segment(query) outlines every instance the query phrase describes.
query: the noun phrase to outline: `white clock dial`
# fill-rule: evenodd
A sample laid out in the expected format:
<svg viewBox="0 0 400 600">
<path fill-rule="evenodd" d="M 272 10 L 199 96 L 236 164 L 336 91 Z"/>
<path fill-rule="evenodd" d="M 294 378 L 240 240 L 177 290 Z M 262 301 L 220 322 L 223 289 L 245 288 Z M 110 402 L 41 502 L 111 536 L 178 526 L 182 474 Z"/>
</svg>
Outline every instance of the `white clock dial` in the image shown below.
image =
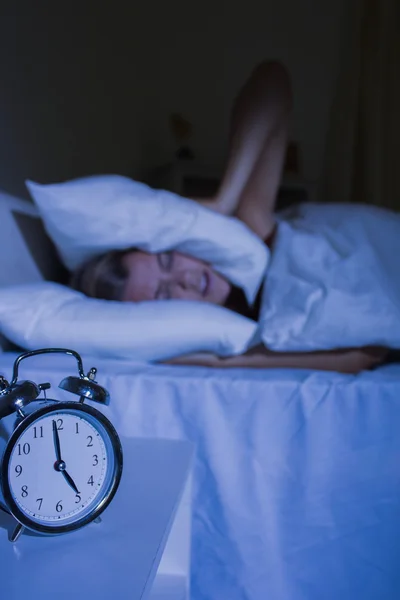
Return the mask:
<svg viewBox="0 0 400 600">
<path fill-rule="evenodd" d="M 78 410 L 70 409 L 51 412 L 36 420 L 26 428 L 16 442 L 10 457 L 8 475 L 11 494 L 19 509 L 32 520 L 43 525 L 55 527 L 73 522 L 89 514 L 107 493 L 114 468 L 111 443 L 106 431 L 96 419 Z"/>
</svg>

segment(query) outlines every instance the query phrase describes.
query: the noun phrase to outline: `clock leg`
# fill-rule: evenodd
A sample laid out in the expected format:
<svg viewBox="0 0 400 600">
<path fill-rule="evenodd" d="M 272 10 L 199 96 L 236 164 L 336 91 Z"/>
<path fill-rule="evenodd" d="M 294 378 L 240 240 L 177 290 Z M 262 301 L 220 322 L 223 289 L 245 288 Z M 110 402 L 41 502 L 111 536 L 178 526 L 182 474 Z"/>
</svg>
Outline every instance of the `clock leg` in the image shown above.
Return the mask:
<svg viewBox="0 0 400 600">
<path fill-rule="evenodd" d="M 19 523 L 18 523 L 14 530 L 9 539 L 10 542 L 16 542 L 24 530 L 24 526 Z"/>
<path fill-rule="evenodd" d="M 101 517 L 99 517 L 95 519 L 94 522 L 94 523 L 99 524 L 102 522 L 102 521 Z"/>
</svg>

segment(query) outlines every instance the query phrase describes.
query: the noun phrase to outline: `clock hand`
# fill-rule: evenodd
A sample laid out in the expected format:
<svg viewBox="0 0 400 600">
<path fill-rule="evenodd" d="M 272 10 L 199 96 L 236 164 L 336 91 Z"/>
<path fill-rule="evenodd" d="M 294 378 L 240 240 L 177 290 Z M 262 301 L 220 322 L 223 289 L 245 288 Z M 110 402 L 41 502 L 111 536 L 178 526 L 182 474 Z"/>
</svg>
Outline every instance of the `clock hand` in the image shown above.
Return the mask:
<svg viewBox="0 0 400 600">
<path fill-rule="evenodd" d="M 66 470 L 66 466 L 65 462 L 61 459 L 61 452 L 59 436 L 57 426 L 57 424 L 55 420 L 52 421 L 53 427 L 53 438 L 54 442 L 57 461 L 55 465 L 55 469 L 60 472 L 61 472 L 64 477 L 66 481 L 75 492 L 76 494 L 80 493 L 77 488 L 73 480 Z"/>
<path fill-rule="evenodd" d="M 60 443 L 59 436 L 57 428 L 57 424 L 55 420 L 52 421 L 53 425 L 53 437 L 57 461 L 62 461 L 61 454 Z"/>
<path fill-rule="evenodd" d="M 65 470 L 61 470 L 61 472 L 64 477 L 66 481 L 75 492 L 76 494 L 80 494 L 80 493 L 73 480 L 69 474 Z"/>
</svg>

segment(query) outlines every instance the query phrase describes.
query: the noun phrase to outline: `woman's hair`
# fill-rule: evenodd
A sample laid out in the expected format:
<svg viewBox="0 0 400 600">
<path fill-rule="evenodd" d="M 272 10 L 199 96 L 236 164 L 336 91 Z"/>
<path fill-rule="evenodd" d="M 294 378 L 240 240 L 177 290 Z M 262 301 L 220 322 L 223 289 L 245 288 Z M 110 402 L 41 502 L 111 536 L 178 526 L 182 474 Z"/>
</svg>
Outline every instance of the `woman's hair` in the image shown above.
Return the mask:
<svg viewBox="0 0 400 600">
<path fill-rule="evenodd" d="M 117 301 L 121 301 L 128 275 L 128 272 L 123 263 L 124 256 L 129 252 L 135 251 L 133 249 L 125 250 L 111 251 L 91 259 L 75 271 L 72 276 L 70 282 L 70 286 L 74 289 L 81 292 L 90 297 L 100 299 Z"/>
</svg>

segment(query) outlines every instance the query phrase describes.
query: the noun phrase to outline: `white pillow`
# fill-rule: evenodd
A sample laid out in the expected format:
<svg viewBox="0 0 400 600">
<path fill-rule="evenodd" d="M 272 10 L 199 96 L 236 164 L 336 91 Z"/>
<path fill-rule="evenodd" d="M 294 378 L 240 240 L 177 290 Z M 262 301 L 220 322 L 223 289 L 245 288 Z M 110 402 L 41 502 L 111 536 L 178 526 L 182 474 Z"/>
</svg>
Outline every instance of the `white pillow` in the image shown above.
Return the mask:
<svg viewBox="0 0 400 600">
<path fill-rule="evenodd" d="M 380 345 L 392 348 L 400 348 L 400 215 L 377 207 L 357 205 L 331 204 L 325 205 L 305 204 L 294 214 L 286 213 L 279 226 L 264 288 L 258 335 L 267 347 L 276 351 L 306 351 L 368 345 Z"/>
<path fill-rule="evenodd" d="M 262 282 L 267 265 L 269 254 L 264 244 L 239 220 L 221 215 L 203 207 L 198 203 L 162 190 L 155 190 L 145 185 L 121 176 L 108 175 L 90 177 L 52 185 L 41 185 L 28 181 L 27 186 L 43 219 L 48 233 L 56 245 L 65 264 L 70 269 L 74 269 L 87 259 L 112 249 L 122 249 L 134 246 L 147 252 L 159 252 L 173 248 L 208 262 L 230 281 L 243 289 L 249 302 L 252 303 Z"/>
<path fill-rule="evenodd" d="M 241 354 L 249 347 L 257 326 L 255 322 L 219 306 L 199 302 L 177 301 L 165 301 L 134 303 L 124 303 L 90 299 L 80 293 L 55 283 L 45 282 L 0 289 L 0 330 L 13 342 L 27 349 L 56 346 L 72 348 L 83 354 L 103 357 L 144 361 L 157 361 L 196 351 L 206 351 L 221 355 Z"/>
</svg>

